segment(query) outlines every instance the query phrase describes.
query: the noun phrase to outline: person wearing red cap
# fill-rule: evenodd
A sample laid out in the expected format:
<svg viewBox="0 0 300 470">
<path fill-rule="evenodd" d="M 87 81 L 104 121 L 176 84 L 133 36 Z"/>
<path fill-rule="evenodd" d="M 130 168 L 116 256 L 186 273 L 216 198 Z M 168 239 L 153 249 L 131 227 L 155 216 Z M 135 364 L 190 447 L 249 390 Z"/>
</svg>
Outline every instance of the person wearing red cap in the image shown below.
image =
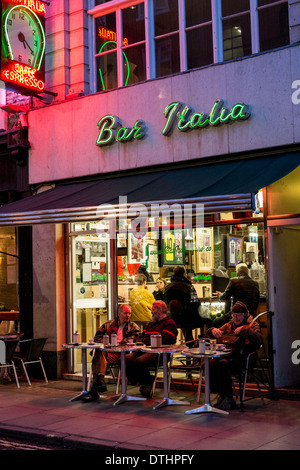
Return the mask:
<svg viewBox="0 0 300 470">
<path fill-rule="evenodd" d="M 208 332 L 209 336 L 217 339 L 218 343 L 226 344 L 226 347 L 232 349 L 232 353 L 229 358 L 212 359 L 210 362 L 211 378 L 211 389 L 219 394 L 219 398 L 215 406 L 223 410 L 228 410 L 236 408 L 236 403 L 233 397 L 232 382 L 231 374 L 238 371 L 243 360 L 249 352 L 254 351 L 262 344 L 263 339 L 258 322 L 253 322 L 246 305 L 242 302 L 238 301 L 233 306 L 231 311 L 232 315 L 232 319 L 219 328 L 211 328 Z M 243 354 L 241 357 L 241 347 L 243 344 Z"/>
</svg>

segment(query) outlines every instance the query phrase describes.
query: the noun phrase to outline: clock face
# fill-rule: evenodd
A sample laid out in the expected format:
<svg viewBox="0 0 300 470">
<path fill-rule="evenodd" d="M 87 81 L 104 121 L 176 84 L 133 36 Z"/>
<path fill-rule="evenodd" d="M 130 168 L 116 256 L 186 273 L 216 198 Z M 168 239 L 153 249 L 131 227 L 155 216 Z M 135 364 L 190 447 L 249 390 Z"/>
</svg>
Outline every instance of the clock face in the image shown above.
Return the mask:
<svg viewBox="0 0 300 470">
<path fill-rule="evenodd" d="M 4 36 L 7 48 L 7 55 L 9 59 L 22 63 L 39 70 L 43 57 L 45 49 L 45 38 L 43 29 L 40 21 L 35 13 L 25 6 L 15 6 L 6 13 L 3 26 L 4 28 Z"/>
</svg>

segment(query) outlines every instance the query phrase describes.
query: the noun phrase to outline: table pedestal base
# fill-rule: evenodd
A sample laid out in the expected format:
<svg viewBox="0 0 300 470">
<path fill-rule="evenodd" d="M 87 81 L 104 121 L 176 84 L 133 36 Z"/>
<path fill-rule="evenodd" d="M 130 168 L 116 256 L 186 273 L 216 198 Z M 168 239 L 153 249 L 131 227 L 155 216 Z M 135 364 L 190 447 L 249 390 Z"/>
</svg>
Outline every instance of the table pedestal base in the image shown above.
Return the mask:
<svg viewBox="0 0 300 470">
<path fill-rule="evenodd" d="M 164 397 L 162 401 L 158 403 L 159 404 L 152 408 L 155 410 L 161 408 L 165 406 L 172 405 L 191 405 L 189 404 L 191 403 L 178 400 L 174 400 L 167 397 Z"/>
<path fill-rule="evenodd" d="M 146 400 L 146 398 L 130 396 L 125 393 L 122 393 L 120 397 L 114 402 L 113 406 L 115 406 L 123 403 L 129 401 L 142 401 Z"/>
<path fill-rule="evenodd" d="M 229 414 L 227 411 L 223 410 L 221 410 L 212 406 L 211 405 L 206 403 L 202 406 L 198 408 L 190 410 L 185 412 L 185 414 L 186 414 L 205 413 L 207 412 L 210 413 L 227 414 L 225 415 Z"/>
</svg>

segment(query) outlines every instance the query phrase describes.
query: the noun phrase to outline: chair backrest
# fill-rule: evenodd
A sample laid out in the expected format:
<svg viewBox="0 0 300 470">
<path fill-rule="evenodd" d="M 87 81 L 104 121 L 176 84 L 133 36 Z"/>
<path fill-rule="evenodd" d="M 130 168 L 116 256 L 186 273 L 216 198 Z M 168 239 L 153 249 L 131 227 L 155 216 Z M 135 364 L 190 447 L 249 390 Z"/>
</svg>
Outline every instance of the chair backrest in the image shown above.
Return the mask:
<svg viewBox="0 0 300 470">
<path fill-rule="evenodd" d="M 5 341 L 6 351 L 6 362 L 8 365 L 11 361 L 15 352 L 17 346 L 19 342 L 18 338 L 17 340 L 9 340 Z"/>
<path fill-rule="evenodd" d="M 36 360 L 40 357 L 45 344 L 47 340 L 47 338 L 38 338 L 30 340 L 30 345 L 27 356 L 25 360 L 28 361 L 32 361 Z"/>
</svg>

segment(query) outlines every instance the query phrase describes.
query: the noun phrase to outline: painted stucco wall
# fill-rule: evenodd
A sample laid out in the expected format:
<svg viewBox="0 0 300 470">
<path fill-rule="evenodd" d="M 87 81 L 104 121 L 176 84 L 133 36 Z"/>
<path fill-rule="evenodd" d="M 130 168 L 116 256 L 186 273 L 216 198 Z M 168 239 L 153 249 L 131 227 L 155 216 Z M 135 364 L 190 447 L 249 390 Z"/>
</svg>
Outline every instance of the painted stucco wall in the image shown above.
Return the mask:
<svg viewBox="0 0 300 470">
<path fill-rule="evenodd" d="M 34 110 L 29 112 L 29 139 L 31 146 L 29 165 L 30 184 L 111 172 L 157 164 L 176 162 L 195 159 L 292 144 L 300 141 L 300 106 L 292 103 L 292 83 L 296 80 L 300 80 L 300 46 L 294 46 L 252 57 L 148 82 L 104 93 L 90 95 Z M 176 128 L 169 137 L 160 134 L 167 120 L 163 114 L 165 107 L 174 101 L 179 101 L 193 109 L 193 111 L 209 113 L 216 98 L 223 99 L 229 109 L 238 102 L 244 102 L 250 106 L 251 117 L 247 120 L 188 132 L 179 132 Z M 137 119 L 142 119 L 146 126 L 146 135 L 143 140 L 130 142 L 125 144 L 117 143 L 101 148 L 95 145 L 98 135 L 97 122 L 106 114 L 116 115 L 124 126 L 132 127 Z"/>
</svg>

